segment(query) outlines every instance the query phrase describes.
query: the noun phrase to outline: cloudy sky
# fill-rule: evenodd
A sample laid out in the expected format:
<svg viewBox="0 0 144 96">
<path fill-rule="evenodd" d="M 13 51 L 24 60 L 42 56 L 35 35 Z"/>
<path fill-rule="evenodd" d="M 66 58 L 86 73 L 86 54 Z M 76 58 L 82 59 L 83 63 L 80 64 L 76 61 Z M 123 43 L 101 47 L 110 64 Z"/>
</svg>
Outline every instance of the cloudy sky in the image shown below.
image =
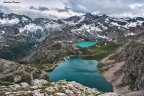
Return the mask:
<svg viewBox="0 0 144 96">
<path fill-rule="evenodd" d="M 81 15 L 87 13 L 91 13 L 100 15 L 102 14 L 106 14 L 110 16 L 117 17 L 144 17 L 144 0 L 0 0 L 0 13 L 14 13 L 23 15 L 27 15 L 33 18 L 43 17 L 46 18 L 64 18 L 76 15 Z M 21 3 L 3 3 L 6 2 L 13 2 L 11 1 L 19 2 Z"/>
</svg>

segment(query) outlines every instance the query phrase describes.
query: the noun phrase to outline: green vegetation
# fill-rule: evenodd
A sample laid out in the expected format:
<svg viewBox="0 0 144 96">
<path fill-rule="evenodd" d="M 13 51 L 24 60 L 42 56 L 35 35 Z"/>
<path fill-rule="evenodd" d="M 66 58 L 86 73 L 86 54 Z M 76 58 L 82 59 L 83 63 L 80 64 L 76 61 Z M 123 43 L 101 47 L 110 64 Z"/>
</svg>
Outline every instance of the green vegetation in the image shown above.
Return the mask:
<svg viewBox="0 0 144 96">
<path fill-rule="evenodd" d="M 26 93 L 28 94 L 18 95 L 21 96 L 33 96 L 33 93 Z"/>
<path fill-rule="evenodd" d="M 3 58 L 9 60 L 17 60 L 24 57 L 25 56 L 32 52 L 35 47 L 34 46 L 35 43 L 31 43 L 25 42 L 26 43 L 17 40 L 17 42 L 13 42 L 13 41 L 12 39 L 9 43 L 9 47 L 4 46 L 0 46 L 1 47 L 0 50 L 0 54 L 1 58 Z"/>
<path fill-rule="evenodd" d="M 13 84 L 9 82 L 4 82 L 0 81 L 0 85 L 8 86 Z M 1 96 L 1 95 L 0 94 L 0 96 Z"/>
<path fill-rule="evenodd" d="M 28 88 L 18 87 L 20 88 L 16 88 L 16 90 L 13 90 L 13 92 L 18 91 L 33 91 L 34 89 L 27 87 Z"/>
<path fill-rule="evenodd" d="M 28 82 L 26 83 L 31 84 L 31 80 L 30 75 L 25 76 L 21 75 L 22 77 L 21 83 L 22 82 Z"/>
<path fill-rule="evenodd" d="M 3 80 L 1 81 L 13 82 L 14 82 L 14 77 L 13 76 L 9 76 L 0 80 Z M 5 84 L 6 84 L 6 83 L 5 82 Z"/>
<path fill-rule="evenodd" d="M 82 56 L 82 58 L 86 59 L 95 60 L 95 59 L 99 61 L 100 60 L 106 57 L 110 54 L 114 53 L 116 49 L 121 45 L 119 44 L 117 44 L 113 42 L 103 42 L 103 43 L 95 45 L 95 46 L 90 47 L 86 49 L 87 48 L 80 49 L 84 52 L 82 53 L 87 53 L 91 55 L 89 56 Z"/>
<path fill-rule="evenodd" d="M 34 67 L 40 69 L 45 69 L 45 65 L 43 64 L 28 64 L 28 66 Z"/>
<path fill-rule="evenodd" d="M 118 54 L 114 54 L 107 59 L 111 60 L 115 60 L 118 56 Z"/>
<path fill-rule="evenodd" d="M 5 94 L 4 90 L 3 92 L 2 90 L 0 93 L 0 96 L 4 96 Z"/>
<path fill-rule="evenodd" d="M 48 87 L 48 86 L 52 86 L 52 84 L 53 83 L 49 82 L 45 84 L 44 83 L 41 89 L 44 89 Z"/>
<path fill-rule="evenodd" d="M 28 66 L 35 67 L 39 69 L 47 71 L 51 71 L 55 66 L 54 65 L 58 63 L 59 63 L 64 60 L 64 57 L 69 57 L 67 56 L 74 57 L 79 57 L 85 59 L 92 60 L 96 60 L 100 61 L 102 59 L 106 57 L 110 54 L 114 53 L 116 49 L 121 45 L 113 42 L 107 41 L 108 42 L 103 41 L 98 43 L 94 46 L 89 47 L 87 48 L 83 48 L 75 49 L 71 46 L 67 46 L 58 50 L 52 50 L 48 52 L 50 53 L 46 54 L 42 54 L 42 55 L 40 58 L 37 54 L 35 57 L 36 58 L 34 62 L 36 63 L 32 64 L 28 64 Z"/>
</svg>

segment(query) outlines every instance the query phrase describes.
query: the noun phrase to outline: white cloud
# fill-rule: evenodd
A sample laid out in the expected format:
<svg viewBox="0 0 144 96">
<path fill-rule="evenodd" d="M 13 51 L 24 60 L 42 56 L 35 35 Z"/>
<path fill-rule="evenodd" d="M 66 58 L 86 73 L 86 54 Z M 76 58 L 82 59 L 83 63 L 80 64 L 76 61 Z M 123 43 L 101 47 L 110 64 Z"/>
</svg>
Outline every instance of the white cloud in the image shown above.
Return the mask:
<svg viewBox="0 0 144 96">
<path fill-rule="evenodd" d="M 0 6 L 0 13 L 11 13 L 12 11 L 12 10 L 5 6 L 1 5 Z"/>
<path fill-rule="evenodd" d="M 144 0 L 20 0 L 21 3 L 19 4 L 4 4 L 3 1 L 5 0 L 1 0 L 0 3 L 0 12 L 9 13 L 13 12 L 19 14 L 27 15 L 33 18 L 43 17 L 48 18 L 56 17 L 63 18 L 75 15 L 79 15 L 87 13 L 104 14 L 111 15 L 109 16 L 126 17 L 131 17 L 140 16 L 144 16 Z M 30 10 L 30 6 L 34 6 L 37 10 L 31 9 Z M 45 10 L 39 10 L 39 8 L 42 9 L 40 8 L 44 9 L 45 8 Z M 47 7 L 49 10 L 46 9 Z"/>
<path fill-rule="evenodd" d="M 62 0 L 66 6 L 69 6 L 72 10 L 76 11 L 74 10 L 81 10 L 81 12 L 90 12 L 88 13 L 99 12 L 96 14 L 106 14 L 111 16 L 124 17 L 131 17 L 140 16 L 144 16 L 143 12 L 144 6 L 143 7 L 144 3 L 144 0 Z M 80 5 L 85 7 L 84 11 L 82 8 L 78 7 Z"/>
<path fill-rule="evenodd" d="M 133 4 L 129 6 L 131 9 L 135 9 L 144 8 L 144 4 Z"/>
<path fill-rule="evenodd" d="M 138 16 L 129 12 L 123 12 L 125 13 L 121 13 L 117 14 L 119 13 L 115 14 L 111 14 L 110 16 L 116 17 L 120 17 L 118 18 L 123 17 L 136 17 Z"/>
</svg>

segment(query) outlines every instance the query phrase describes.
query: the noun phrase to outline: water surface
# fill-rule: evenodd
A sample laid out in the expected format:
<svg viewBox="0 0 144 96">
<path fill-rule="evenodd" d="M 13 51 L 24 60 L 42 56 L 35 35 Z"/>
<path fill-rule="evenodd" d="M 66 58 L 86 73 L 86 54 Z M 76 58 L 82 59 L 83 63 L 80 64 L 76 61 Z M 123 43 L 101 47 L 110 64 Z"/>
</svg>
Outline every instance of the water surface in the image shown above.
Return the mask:
<svg viewBox="0 0 144 96">
<path fill-rule="evenodd" d="M 85 48 L 95 45 L 100 41 L 98 40 L 92 40 L 90 41 L 84 41 L 75 43 L 76 46 L 80 47 Z"/>
<path fill-rule="evenodd" d="M 49 77 L 50 81 L 55 82 L 60 80 L 75 81 L 81 83 L 83 85 L 93 88 L 95 88 L 101 91 L 106 92 L 110 92 L 114 91 L 112 89 L 112 84 L 106 81 L 99 73 L 96 67 L 96 65 L 99 63 L 95 60 L 86 60 L 79 58 L 70 58 L 68 59 L 64 62 L 58 65 L 53 71 L 48 73 L 49 75 Z"/>
</svg>

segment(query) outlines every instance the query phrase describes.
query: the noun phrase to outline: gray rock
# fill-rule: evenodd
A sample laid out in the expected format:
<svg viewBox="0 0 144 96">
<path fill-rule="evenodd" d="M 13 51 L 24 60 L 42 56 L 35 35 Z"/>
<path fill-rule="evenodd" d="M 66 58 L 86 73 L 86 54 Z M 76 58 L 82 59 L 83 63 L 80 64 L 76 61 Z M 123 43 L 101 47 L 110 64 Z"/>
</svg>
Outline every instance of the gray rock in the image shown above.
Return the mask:
<svg viewBox="0 0 144 96">
<path fill-rule="evenodd" d="M 43 79 L 35 79 L 31 82 L 33 82 L 33 85 L 39 85 L 48 83 L 48 81 Z"/>
<path fill-rule="evenodd" d="M 7 96 L 11 96 L 9 95 L 15 96 L 19 96 L 19 95 L 23 96 L 23 94 L 27 95 L 40 96 L 56 96 L 54 95 L 59 96 L 99 96 L 97 95 L 104 96 L 122 96 L 115 93 L 109 93 L 105 94 L 104 93 L 99 91 L 94 88 L 89 88 L 82 85 L 78 83 L 74 82 L 68 82 L 63 80 L 61 81 L 60 81 L 53 83 L 48 82 L 48 83 L 44 85 L 42 84 L 40 84 L 32 86 L 27 86 L 27 84 L 23 83 L 21 87 L 17 89 L 13 89 L 12 87 L 8 87 L 7 91 L 8 89 L 9 91 L 4 93 Z M 1 89 L 2 91 L 5 90 L 6 87 Z M 37 86 L 37 89 L 32 88 L 34 87 Z M 14 90 L 16 91 L 12 92 L 9 90 Z M 103 94 L 104 95 L 101 95 L 99 94 Z M 22 90 L 19 90 L 20 89 Z"/>
<path fill-rule="evenodd" d="M 104 93 L 106 94 L 97 95 L 100 96 L 118 96 L 118 94 L 116 93 Z M 121 94 L 121 96 L 122 96 L 122 95 Z"/>
<path fill-rule="evenodd" d="M 64 93 L 55 93 L 55 95 L 60 96 L 69 96 Z"/>
<path fill-rule="evenodd" d="M 123 68 L 124 68 L 122 73 L 124 73 L 123 79 L 121 83 L 126 84 L 124 85 L 128 85 L 130 86 L 130 90 L 144 90 L 144 69 L 143 71 L 144 67 L 144 44 L 143 44 L 139 42 L 132 42 L 130 43 L 126 46 L 125 47 L 119 54 L 117 60 L 118 61 L 124 61 L 126 62 Z"/>
<path fill-rule="evenodd" d="M 30 85 L 26 82 L 21 82 L 20 85 L 25 88 L 25 87 L 29 87 Z"/>
<path fill-rule="evenodd" d="M 14 76 L 14 82 L 20 82 L 21 80 L 21 76 Z"/>
<path fill-rule="evenodd" d="M 0 80 L 3 82 L 8 82 L 6 83 L 10 84 L 14 82 L 16 82 L 16 83 L 21 81 L 22 79 L 24 83 L 25 82 L 26 82 L 30 84 L 31 83 L 33 79 L 38 79 L 36 78 L 42 79 L 46 79 L 47 81 L 48 77 L 47 72 L 44 71 L 36 68 L 35 67 L 31 67 L 23 64 L 19 64 L 19 63 L 7 60 L 1 59 L 0 60 Z"/>
</svg>

